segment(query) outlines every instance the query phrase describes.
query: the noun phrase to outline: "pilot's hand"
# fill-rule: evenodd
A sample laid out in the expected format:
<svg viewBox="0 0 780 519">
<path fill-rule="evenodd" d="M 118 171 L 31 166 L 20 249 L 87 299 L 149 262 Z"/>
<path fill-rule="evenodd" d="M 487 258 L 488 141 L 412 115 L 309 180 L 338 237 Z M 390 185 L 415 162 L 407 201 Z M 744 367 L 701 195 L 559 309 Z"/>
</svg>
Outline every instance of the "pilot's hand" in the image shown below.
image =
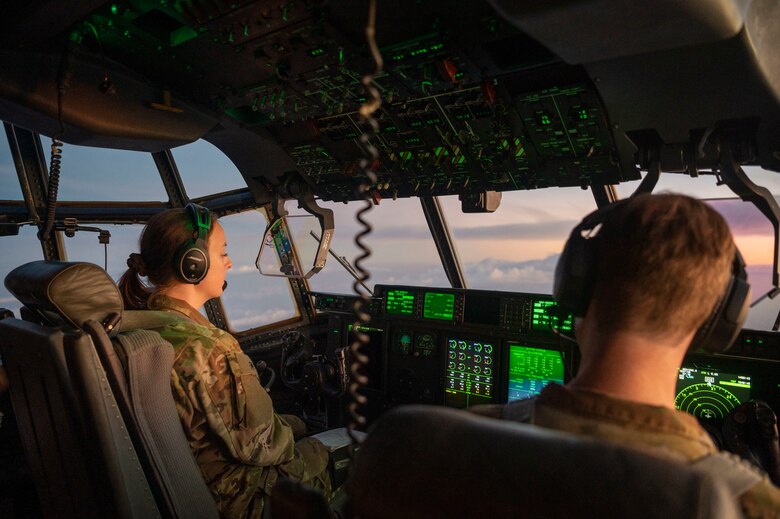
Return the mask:
<svg viewBox="0 0 780 519">
<path fill-rule="evenodd" d="M 765 402 L 758 400 L 750 400 L 734 408 L 725 418 L 722 427 L 722 439 L 725 450 L 735 453 L 766 471 L 770 478 L 776 485 L 780 486 L 780 445 L 776 415 Z"/>
</svg>

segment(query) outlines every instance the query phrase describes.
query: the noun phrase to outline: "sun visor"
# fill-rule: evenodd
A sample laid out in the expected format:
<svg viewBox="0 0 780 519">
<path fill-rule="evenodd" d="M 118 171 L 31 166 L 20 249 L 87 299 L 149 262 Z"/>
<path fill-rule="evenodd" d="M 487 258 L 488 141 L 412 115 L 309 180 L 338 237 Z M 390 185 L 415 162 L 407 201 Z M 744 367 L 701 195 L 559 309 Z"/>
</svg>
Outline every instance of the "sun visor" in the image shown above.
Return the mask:
<svg viewBox="0 0 780 519">
<path fill-rule="evenodd" d="M 216 118 L 190 107 L 161 88 L 156 87 L 120 65 L 105 59 L 105 66 L 100 58 L 74 49 L 69 68 L 69 86 L 63 98 L 62 110 L 65 132 L 61 137 L 63 141 L 72 144 L 155 152 L 195 141 L 204 135 L 217 124 Z M 62 58 L 60 54 L 22 51 L 2 51 L 0 55 L 0 68 L 3 72 L 0 84 L 0 119 L 50 137 L 59 131 L 57 100 L 57 78 Z"/>
</svg>

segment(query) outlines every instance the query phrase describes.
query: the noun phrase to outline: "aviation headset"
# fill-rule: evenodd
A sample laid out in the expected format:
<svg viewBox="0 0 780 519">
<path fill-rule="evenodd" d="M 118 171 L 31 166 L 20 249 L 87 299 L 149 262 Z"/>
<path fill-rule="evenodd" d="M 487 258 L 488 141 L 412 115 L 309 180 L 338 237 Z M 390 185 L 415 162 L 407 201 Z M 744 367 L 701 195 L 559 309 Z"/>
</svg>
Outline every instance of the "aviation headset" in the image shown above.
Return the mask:
<svg viewBox="0 0 780 519">
<path fill-rule="evenodd" d="M 626 199 L 611 204 L 588 215 L 573 229 L 556 266 L 553 293 L 560 306 L 577 317 L 584 317 L 593 294 L 599 255 L 600 230 L 631 199 Z M 736 338 L 745 320 L 749 308 L 750 290 L 745 269 L 745 264 L 740 252 L 736 250 L 731 273 L 726 289 L 718 300 L 710 314 L 697 331 L 688 351 L 702 350 L 715 353 L 727 351 Z"/>
<path fill-rule="evenodd" d="M 178 248 L 174 256 L 174 271 L 178 278 L 186 283 L 197 284 L 206 277 L 210 264 L 206 241 L 207 235 L 211 227 L 211 213 L 207 208 L 190 202 L 185 208 L 186 215 L 193 226 L 193 237 Z"/>
</svg>

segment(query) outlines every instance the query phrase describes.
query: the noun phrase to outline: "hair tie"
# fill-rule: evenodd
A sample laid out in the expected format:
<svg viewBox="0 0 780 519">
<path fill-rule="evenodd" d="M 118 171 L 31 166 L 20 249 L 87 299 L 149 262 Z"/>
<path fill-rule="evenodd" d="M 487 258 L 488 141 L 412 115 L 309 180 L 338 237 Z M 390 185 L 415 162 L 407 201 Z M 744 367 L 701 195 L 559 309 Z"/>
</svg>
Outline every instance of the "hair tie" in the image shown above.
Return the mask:
<svg viewBox="0 0 780 519">
<path fill-rule="evenodd" d="M 127 266 L 131 269 L 138 273 L 140 276 L 145 277 L 147 276 L 146 266 L 140 253 L 131 253 L 127 260 Z"/>
</svg>

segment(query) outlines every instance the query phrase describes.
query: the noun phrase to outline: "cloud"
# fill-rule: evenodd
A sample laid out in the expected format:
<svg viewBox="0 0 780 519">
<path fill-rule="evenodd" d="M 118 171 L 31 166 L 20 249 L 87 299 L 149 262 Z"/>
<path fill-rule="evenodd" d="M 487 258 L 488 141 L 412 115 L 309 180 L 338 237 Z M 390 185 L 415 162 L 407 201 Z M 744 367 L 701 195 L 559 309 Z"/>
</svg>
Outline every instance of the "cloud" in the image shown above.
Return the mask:
<svg viewBox="0 0 780 519">
<path fill-rule="evenodd" d="M 481 289 L 522 292 L 551 293 L 552 289 L 555 268 L 559 255 L 555 254 L 542 259 L 517 262 L 489 258 L 479 262 L 466 264 L 464 268 L 469 287 Z"/>
<path fill-rule="evenodd" d="M 571 220 L 561 220 L 557 221 L 552 221 L 533 223 L 521 223 L 479 227 L 459 228 L 455 228 L 453 232 L 457 239 L 512 239 L 535 240 L 549 240 L 551 236 L 567 236 L 571 230 L 577 223 L 577 221 Z"/>
<path fill-rule="evenodd" d="M 277 308 L 264 311 L 260 313 L 253 313 L 250 311 L 245 311 L 241 317 L 229 319 L 231 327 L 238 331 L 241 331 L 258 327 L 262 325 L 280 321 L 289 318 L 293 316 L 290 309 Z"/>
<path fill-rule="evenodd" d="M 17 299 L 13 297 L 0 297 L 0 304 L 17 303 Z"/>
<path fill-rule="evenodd" d="M 258 273 L 257 267 L 254 264 L 250 265 L 243 265 L 235 266 L 230 270 L 228 271 L 227 275 L 237 275 L 249 273 Z"/>
</svg>

